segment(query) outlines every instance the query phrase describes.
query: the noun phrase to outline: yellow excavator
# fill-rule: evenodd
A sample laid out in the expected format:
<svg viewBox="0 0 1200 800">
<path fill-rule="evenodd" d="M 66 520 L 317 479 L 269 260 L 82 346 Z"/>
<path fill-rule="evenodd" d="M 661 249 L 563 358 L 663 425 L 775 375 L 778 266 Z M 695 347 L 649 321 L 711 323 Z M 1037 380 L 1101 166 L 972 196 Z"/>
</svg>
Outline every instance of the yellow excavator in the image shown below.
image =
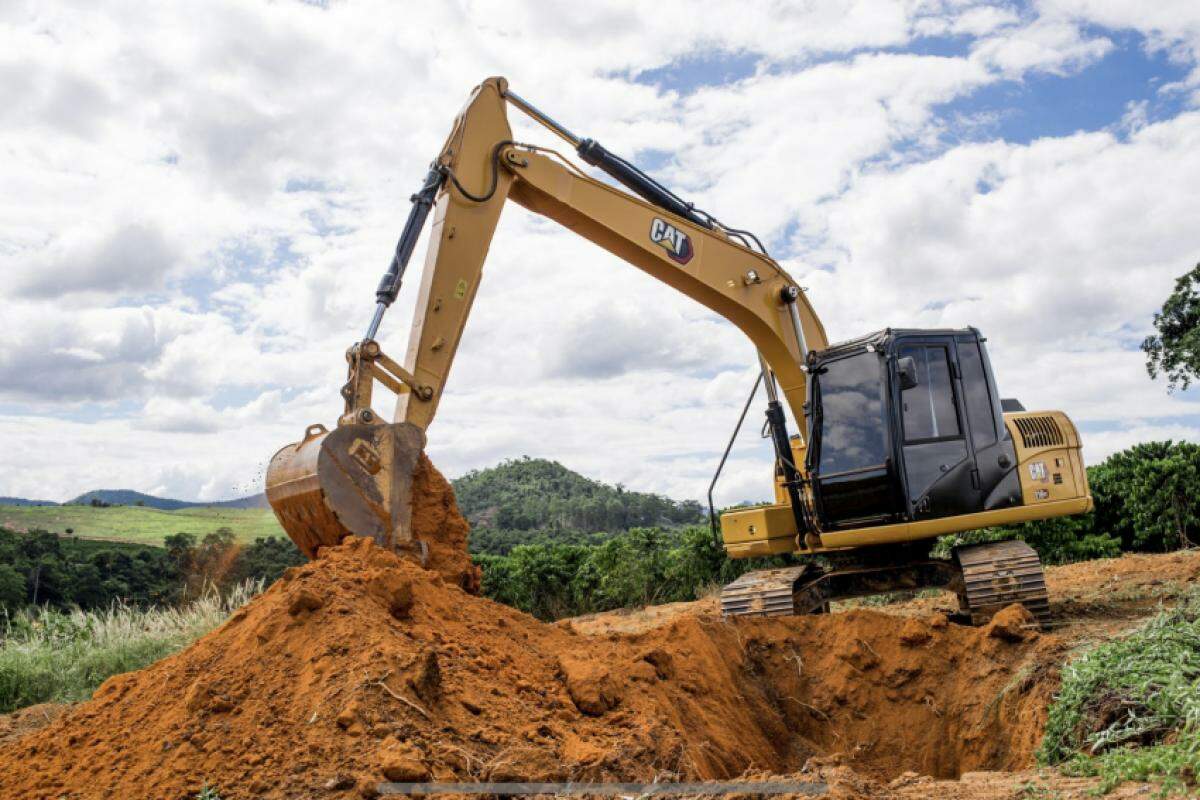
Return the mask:
<svg viewBox="0 0 1200 800">
<path fill-rule="evenodd" d="M 1021 540 L 958 547 L 949 560 L 930 557 L 932 542 L 939 535 L 1085 512 L 1092 507 L 1077 430 L 1062 411 L 1029 412 L 999 394 L 982 335 L 975 329 L 889 329 L 832 345 L 801 286 L 772 259 L 754 234 L 723 224 L 592 139 L 580 138 L 509 89 L 505 79 L 493 76 L 474 89 L 416 195 L 393 258 L 376 291 L 376 308 L 363 338 L 347 350 L 348 380 L 341 391 L 345 407 L 333 431 L 316 424 L 274 456 L 267 471 L 267 496 L 284 529 L 308 556 L 351 533 L 372 537 L 385 547 L 424 554 L 410 531 L 413 473 L 442 394 L 482 276 L 484 262 L 502 209 L 508 199 L 551 219 L 723 316 L 741 330 L 757 348 L 761 370 L 742 417 L 762 384 L 767 395 L 765 432 L 775 446 L 774 503 L 721 513 L 719 538 L 731 559 L 795 553 L 797 566 L 749 572 L 723 589 L 720 605 L 728 616 L 819 613 L 834 599 L 937 586 L 957 593 L 963 616 L 978 624 L 1004 605 L 1021 602 L 1042 622 L 1050 613 L 1038 555 Z M 383 316 L 395 299 L 416 241 L 431 212 L 433 221 L 408 349 L 402 364 L 383 353 L 376 339 Z M 568 144 L 582 161 L 602 171 L 621 188 L 591 176 L 555 149 L 514 141 L 506 114 L 512 105 Z M 393 422 L 386 422 L 371 405 L 376 381 L 398 396 Z M 798 430 L 788 433 L 788 411 Z"/>
</svg>

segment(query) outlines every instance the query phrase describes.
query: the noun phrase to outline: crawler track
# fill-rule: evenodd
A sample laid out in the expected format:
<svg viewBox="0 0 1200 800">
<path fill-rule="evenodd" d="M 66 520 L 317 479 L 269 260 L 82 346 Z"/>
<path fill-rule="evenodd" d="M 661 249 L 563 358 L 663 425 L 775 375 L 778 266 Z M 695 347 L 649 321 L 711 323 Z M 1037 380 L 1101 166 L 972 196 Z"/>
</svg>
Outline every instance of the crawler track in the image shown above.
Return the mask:
<svg viewBox="0 0 1200 800">
<path fill-rule="evenodd" d="M 963 588 L 959 593 L 961 612 L 969 615 L 973 624 L 982 624 L 1003 607 L 1020 602 L 1044 625 L 1049 621 L 1050 611 L 1044 573 L 1037 553 L 1025 542 L 1015 540 L 959 547 L 955 552 L 955 558 L 961 567 Z"/>
<path fill-rule="evenodd" d="M 984 624 L 999 610 L 1014 603 L 1023 604 L 1044 627 L 1049 620 L 1049 604 L 1043 571 L 1037 553 L 1023 541 L 1005 541 L 960 547 L 951 561 L 928 559 L 907 561 L 901 554 L 889 564 L 885 559 L 867 563 L 848 563 L 831 570 L 822 570 L 812 564 L 794 567 L 759 570 L 745 574 L 725 587 L 721 594 L 721 611 L 724 616 L 778 616 L 827 612 L 830 601 L 897 591 L 908 591 L 932 587 L 948 589 L 958 594 L 961 613 L 973 624 Z"/>
</svg>

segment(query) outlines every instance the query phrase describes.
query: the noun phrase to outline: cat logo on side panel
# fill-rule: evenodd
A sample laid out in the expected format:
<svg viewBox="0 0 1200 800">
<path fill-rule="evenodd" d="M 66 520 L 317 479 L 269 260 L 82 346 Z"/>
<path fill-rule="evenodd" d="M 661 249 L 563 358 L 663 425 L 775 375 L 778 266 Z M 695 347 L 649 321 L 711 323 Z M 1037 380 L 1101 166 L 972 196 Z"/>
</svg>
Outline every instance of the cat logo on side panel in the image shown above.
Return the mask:
<svg viewBox="0 0 1200 800">
<path fill-rule="evenodd" d="M 654 218 L 651 225 L 650 234 L 651 241 L 664 248 L 667 252 L 669 258 L 681 265 L 685 265 L 692 259 L 694 252 L 690 238 L 683 232 L 667 222 L 659 218 Z"/>
</svg>

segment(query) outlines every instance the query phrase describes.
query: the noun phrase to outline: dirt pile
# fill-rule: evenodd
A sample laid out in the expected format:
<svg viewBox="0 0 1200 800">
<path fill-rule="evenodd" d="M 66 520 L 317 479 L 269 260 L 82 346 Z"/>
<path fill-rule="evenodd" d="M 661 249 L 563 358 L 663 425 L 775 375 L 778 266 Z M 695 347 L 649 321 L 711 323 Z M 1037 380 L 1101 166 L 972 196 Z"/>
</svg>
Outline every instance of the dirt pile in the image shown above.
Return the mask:
<svg viewBox="0 0 1200 800">
<path fill-rule="evenodd" d="M 1052 685 L 1048 665 L 1059 660 L 1056 640 L 1028 632 L 1023 609 L 1012 608 L 983 630 L 950 625 L 942 616 L 900 618 L 869 610 L 813 617 L 727 622 L 701 609 L 640 633 L 587 636 L 566 625 L 549 625 L 465 591 L 478 585 L 463 549 L 434 548 L 428 571 L 363 539 L 353 538 L 286 576 L 191 648 L 141 671 L 111 678 L 87 702 L 0 752 L 0 797 L 188 797 L 206 783 L 226 797 L 366 797 L 380 780 L 459 779 L 511 780 L 725 778 L 753 771 L 777 774 L 848 765 L 874 778 L 891 779 L 908 770 L 945 777 L 976 769 L 1009 769 L 1029 765 Z M 448 532 L 442 543 L 467 535 L 448 485 L 435 503 L 427 489 L 414 515 L 417 531 L 439 519 Z M 427 488 L 446 484 L 429 464 Z"/>
<path fill-rule="evenodd" d="M 428 553 L 425 567 L 438 574 L 445 580 L 472 594 L 479 594 L 481 576 L 480 569 L 472 563 L 468 550 L 469 525 L 458 509 L 452 485 L 434 466 L 426 454 L 422 453 L 418 462 L 413 481 L 413 513 L 411 523 L 414 537 L 428 546 Z"/>
</svg>

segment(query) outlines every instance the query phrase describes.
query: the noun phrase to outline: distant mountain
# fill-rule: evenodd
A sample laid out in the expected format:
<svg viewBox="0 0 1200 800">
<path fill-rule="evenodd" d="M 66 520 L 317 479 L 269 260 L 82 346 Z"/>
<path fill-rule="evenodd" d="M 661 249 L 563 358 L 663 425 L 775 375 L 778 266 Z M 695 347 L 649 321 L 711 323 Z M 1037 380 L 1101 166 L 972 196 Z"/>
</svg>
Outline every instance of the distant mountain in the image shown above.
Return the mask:
<svg viewBox="0 0 1200 800">
<path fill-rule="evenodd" d="M 261 493 L 232 500 L 212 503 L 188 503 L 189 506 L 197 505 L 232 508 L 247 509 L 254 508 L 269 509 L 270 505 L 266 498 L 265 493 Z"/>
<path fill-rule="evenodd" d="M 19 506 L 55 506 L 60 504 L 53 501 L 36 500 L 14 497 L 6 497 L 0 496 L 0 505 Z"/>
<path fill-rule="evenodd" d="M 162 510 L 176 510 L 195 504 L 173 499 L 161 498 L 132 490 L 117 490 L 101 489 L 87 492 L 67 501 L 66 505 L 90 505 L 94 501 L 115 505 L 123 505 L 130 506 L 141 505 Z"/>
<path fill-rule="evenodd" d="M 139 504 L 146 507 L 170 511 L 185 508 L 200 507 L 251 508 L 270 508 L 263 493 L 227 501 L 213 502 L 198 502 L 159 497 L 131 490 L 92 490 L 72 499 L 66 504 L 89 505 L 95 500 L 112 505 L 135 506 Z M 27 501 L 9 503 L 6 498 L 0 504 L 24 505 L 33 503 Z"/>
</svg>

